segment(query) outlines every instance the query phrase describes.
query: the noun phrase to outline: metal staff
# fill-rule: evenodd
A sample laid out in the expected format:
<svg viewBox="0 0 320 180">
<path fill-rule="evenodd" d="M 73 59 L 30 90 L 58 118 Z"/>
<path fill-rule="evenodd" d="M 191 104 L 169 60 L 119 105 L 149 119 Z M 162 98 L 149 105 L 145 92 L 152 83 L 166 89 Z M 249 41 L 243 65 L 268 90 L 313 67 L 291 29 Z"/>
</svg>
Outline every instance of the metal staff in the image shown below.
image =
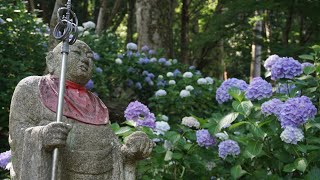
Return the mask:
<svg viewBox="0 0 320 180">
<path fill-rule="evenodd" d="M 78 32 L 77 28 L 78 24 L 78 20 L 75 13 L 71 9 L 71 0 L 68 0 L 66 6 L 67 7 L 62 7 L 58 9 L 57 14 L 58 19 L 58 23 L 55 27 L 53 32 L 53 36 L 58 40 L 64 41 L 61 49 L 62 57 L 60 77 L 59 87 L 58 100 L 56 119 L 56 122 L 61 122 L 63 115 L 64 96 L 65 88 L 65 77 L 67 66 L 67 62 L 69 51 L 69 46 L 75 43 L 77 38 Z M 53 160 L 52 169 L 51 180 L 57 180 L 57 171 L 58 159 L 59 149 L 55 148 L 53 152 Z"/>
</svg>

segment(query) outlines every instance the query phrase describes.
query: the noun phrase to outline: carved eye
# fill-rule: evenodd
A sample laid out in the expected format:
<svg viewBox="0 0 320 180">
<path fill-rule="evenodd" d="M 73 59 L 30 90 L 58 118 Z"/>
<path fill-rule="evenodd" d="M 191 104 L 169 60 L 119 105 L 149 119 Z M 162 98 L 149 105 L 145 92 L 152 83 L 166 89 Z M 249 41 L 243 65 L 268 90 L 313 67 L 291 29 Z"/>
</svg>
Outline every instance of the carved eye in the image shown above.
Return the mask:
<svg viewBox="0 0 320 180">
<path fill-rule="evenodd" d="M 81 52 L 79 51 L 71 51 L 73 52 L 77 54 L 77 55 L 81 55 Z"/>
</svg>

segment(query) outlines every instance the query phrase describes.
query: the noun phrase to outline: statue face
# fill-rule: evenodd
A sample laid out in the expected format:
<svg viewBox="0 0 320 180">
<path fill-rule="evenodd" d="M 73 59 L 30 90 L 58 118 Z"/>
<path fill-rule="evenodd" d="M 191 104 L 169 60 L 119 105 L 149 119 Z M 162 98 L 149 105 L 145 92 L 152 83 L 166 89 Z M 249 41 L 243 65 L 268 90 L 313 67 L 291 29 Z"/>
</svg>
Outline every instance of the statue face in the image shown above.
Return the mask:
<svg viewBox="0 0 320 180">
<path fill-rule="evenodd" d="M 85 43 L 77 41 L 75 44 L 70 46 L 70 52 L 68 57 L 67 66 L 66 79 L 73 82 L 77 83 L 81 85 L 85 85 L 92 75 L 93 61 L 92 62 L 93 54 L 91 50 Z"/>
</svg>

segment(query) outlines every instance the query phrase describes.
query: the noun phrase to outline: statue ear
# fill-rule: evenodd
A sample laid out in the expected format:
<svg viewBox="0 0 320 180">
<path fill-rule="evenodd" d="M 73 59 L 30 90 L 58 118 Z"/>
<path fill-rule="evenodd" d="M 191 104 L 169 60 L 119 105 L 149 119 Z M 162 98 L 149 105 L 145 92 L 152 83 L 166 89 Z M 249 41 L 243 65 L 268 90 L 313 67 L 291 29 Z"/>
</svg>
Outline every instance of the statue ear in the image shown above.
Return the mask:
<svg viewBox="0 0 320 180">
<path fill-rule="evenodd" d="M 56 67 L 55 68 L 54 55 L 53 51 L 51 51 L 47 53 L 46 60 L 47 68 L 50 74 L 54 74 L 52 73 L 54 72 Z"/>
</svg>

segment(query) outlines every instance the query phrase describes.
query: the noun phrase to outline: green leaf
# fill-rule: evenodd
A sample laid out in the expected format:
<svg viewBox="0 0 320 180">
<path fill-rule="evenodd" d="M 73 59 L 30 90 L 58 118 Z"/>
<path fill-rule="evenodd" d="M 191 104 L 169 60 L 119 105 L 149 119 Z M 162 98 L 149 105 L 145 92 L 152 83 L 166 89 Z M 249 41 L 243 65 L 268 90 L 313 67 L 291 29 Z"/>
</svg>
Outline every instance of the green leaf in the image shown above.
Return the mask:
<svg viewBox="0 0 320 180">
<path fill-rule="evenodd" d="M 182 158 L 183 156 L 183 154 L 179 153 L 173 153 L 172 157 L 173 159 L 177 159 L 177 160 Z"/>
<path fill-rule="evenodd" d="M 170 161 L 172 158 L 173 152 L 169 150 L 168 150 L 165 155 L 164 161 Z"/>
<path fill-rule="evenodd" d="M 295 167 L 296 167 L 294 163 L 290 163 L 290 164 L 285 165 L 283 169 L 284 172 L 292 172 L 296 170 Z"/>
<path fill-rule="evenodd" d="M 310 172 L 309 172 L 305 178 L 305 180 L 314 180 L 319 178 L 320 176 L 320 169 L 316 167 L 313 167 Z"/>
<path fill-rule="evenodd" d="M 232 88 L 229 88 L 228 92 L 230 96 L 231 96 L 235 99 L 240 102 L 244 99 L 244 94 L 239 88 L 235 87 L 230 87 Z"/>
<path fill-rule="evenodd" d="M 244 169 L 243 171 L 242 168 L 240 165 L 237 165 L 232 167 L 230 172 L 233 179 L 237 179 L 241 177 L 242 176 L 247 173 Z"/>
<path fill-rule="evenodd" d="M 304 158 L 299 158 L 295 160 L 294 165 L 295 163 L 295 168 L 300 171 L 303 172 L 306 170 L 308 164 L 306 159 Z"/>
<path fill-rule="evenodd" d="M 263 145 L 260 141 L 250 141 L 247 145 L 246 152 L 247 150 L 247 156 L 248 154 L 251 159 L 261 154 L 262 153 L 262 149 Z"/>
<path fill-rule="evenodd" d="M 305 54 L 306 55 L 300 55 L 299 58 L 307 60 L 310 60 L 314 61 L 314 56 L 313 55 L 309 55 Z"/>
<path fill-rule="evenodd" d="M 242 121 L 237 123 L 236 123 L 230 126 L 228 129 L 231 130 L 242 125 L 246 124 L 250 124 L 251 126 L 251 123 L 246 121 Z"/>
<path fill-rule="evenodd" d="M 185 150 L 189 150 L 192 146 L 192 144 L 185 144 L 184 147 Z"/>
<path fill-rule="evenodd" d="M 308 75 L 314 72 L 315 72 L 316 68 L 315 66 L 307 66 L 303 68 L 303 70 L 304 74 Z"/>
<path fill-rule="evenodd" d="M 239 114 L 238 112 L 233 112 L 231 113 L 230 113 L 222 118 L 219 122 L 215 130 L 215 131 L 214 135 L 215 134 L 221 131 L 221 129 L 228 126 L 234 121 L 235 121 Z"/>
<path fill-rule="evenodd" d="M 120 127 L 118 123 L 113 123 L 112 122 L 111 127 L 114 132 L 120 129 Z"/>
<path fill-rule="evenodd" d="M 181 135 L 176 132 L 172 131 L 168 131 L 168 133 L 167 131 L 165 135 L 172 143 L 176 143 L 181 137 Z"/>
<path fill-rule="evenodd" d="M 258 126 L 254 124 L 251 125 L 251 130 L 253 134 L 257 137 L 264 139 L 266 137 L 266 133 Z"/>
<path fill-rule="evenodd" d="M 123 126 L 125 127 L 122 127 L 116 131 L 115 132 L 116 135 L 122 135 L 132 130 L 131 129 L 131 128 L 127 126 Z"/>
<path fill-rule="evenodd" d="M 242 101 L 244 102 L 233 101 L 232 105 L 235 110 L 240 113 L 247 117 L 248 116 L 250 115 L 252 107 L 253 107 L 253 103 L 252 105 L 251 101 Z"/>
</svg>

